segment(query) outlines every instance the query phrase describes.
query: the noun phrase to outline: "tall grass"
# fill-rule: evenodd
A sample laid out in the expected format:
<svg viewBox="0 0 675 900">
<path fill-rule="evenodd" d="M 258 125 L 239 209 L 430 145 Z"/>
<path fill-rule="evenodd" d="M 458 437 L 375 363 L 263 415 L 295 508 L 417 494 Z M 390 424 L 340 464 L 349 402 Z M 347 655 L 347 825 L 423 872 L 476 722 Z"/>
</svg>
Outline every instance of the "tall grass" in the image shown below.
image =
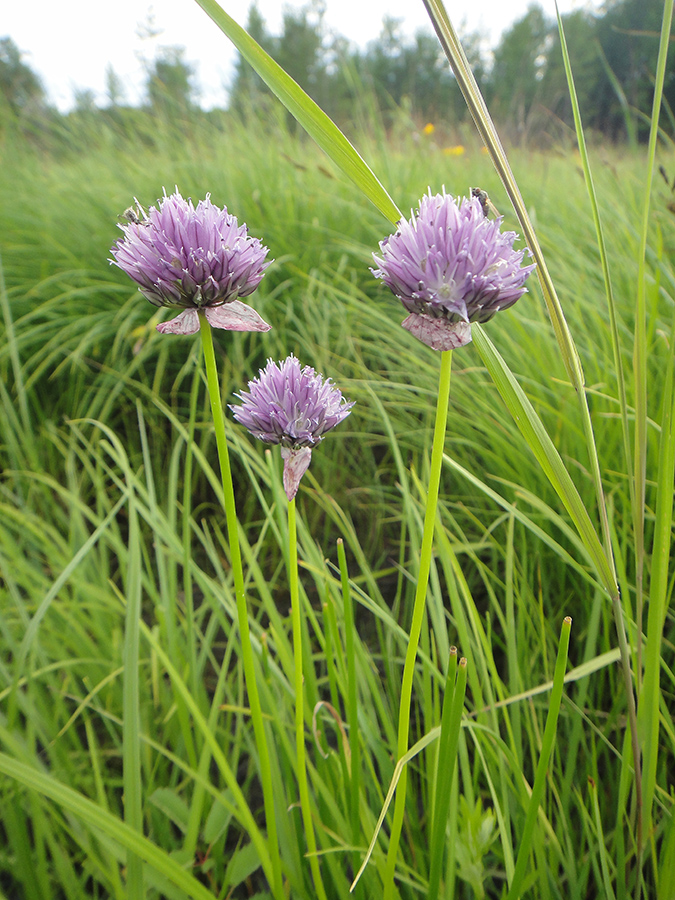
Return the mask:
<svg viewBox="0 0 675 900">
<path fill-rule="evenodd" d="M 296 499 L 307 773 L 321 877 L 329 898 L 345 897 L 373 836 L 397 769 L 397 717 L 420 555 L 438 377 L 438 358 L 399 327 L 402 312 L 369 274 L 370 254 L 390 227 L 379 212 L 311 142 L 289 132 L 281 115 L 276 121 L 237 123 L 177 140 L 102 132 L 56 156 L 39 156 L 27 145 L 5 146 L 0 178 L 0 252 L 2 260 L 0 559 L 3 652 L 0 656 L 0 891 L 9 898 L 97 898 L 155 897 L 271 897 L 260 769 L 237 629 L 237 604 L 204 367 L 195 341 L 156 334 L 157 313 L 107 261 L 118 215 L 136 195 L 144 206 L 177 184 L 183 194 L 227 204 L 276 257 L 256 296 L 256 307 L 274 329 L 267 335 L 218 335 L 215 354 L 225 403 L 266 360 L 294 354 L 334 379 L 357 406 L 316 455 Z M 509 410 L 508 402 L 530 402 L 597 530 L 597 482 L 588 459 L 588 431 L 538 285 L 455 356 L 432 561 L 413 683 L 407 801 L 393 883 L 401 899 L 428 895 L 430 879 L 442 897 L 630 897 L 674 897 L 672 768 L 675 763 L 673 573 L 669 552 L 672 517 L 673 221 L 665 190 L 653 185 L 646 217 L 645 149 L 589 150 L 616 312 L 613 330 L 581 159 L 574 152 L 509 153 L 510 164 L 551 274 L 581 364 L 638 697 L 642 667 L 650 667 L 658 706 L 641 711 L 640 728 L 650 727 L 653 804 L 639 855 L 627 702 L 611 603 L 589 548 Z M 279 462 L 226 417 L 258 687 L 268 747 L 285 890 L 292 899 L 314 896 L 296 780 L 294 651 L 286 558 L 289 536 Z M 454 158 L 411 125 L 385 137 L 363 131 L 352 140 L 400 210 L 410 209 L 429 185 L 460 194 L 479 183 L 516 230 L 507 198 L 478 141 Z M 636 497 L 623 429 L 645 420 L 644 595 L 654 606 L 640 663 Z M 443 785 L 442 712 L 452 693 L 454 645 L 465 659 L 466 697 L 451 783 Z M 354 896 L 381 897 L 391 821 L 387 815 Z M 638 282 L 644 293 L 645 398 L 631 376 Z M 567 616 L 573 618 L 565 690 L 556 656 Z M 500 365 L 493 346 L 515 380 L 494 381 L 487 369 Z M 546 725 L 562 696 L 555 741 Z M 672 169 L 672 147 L 662 145 L 658 159 Z M 448 808 L 444 837 L 436 810 Z M 129 638 L 132 616 L 138 625 L 137 646 Z"/>
</svg>

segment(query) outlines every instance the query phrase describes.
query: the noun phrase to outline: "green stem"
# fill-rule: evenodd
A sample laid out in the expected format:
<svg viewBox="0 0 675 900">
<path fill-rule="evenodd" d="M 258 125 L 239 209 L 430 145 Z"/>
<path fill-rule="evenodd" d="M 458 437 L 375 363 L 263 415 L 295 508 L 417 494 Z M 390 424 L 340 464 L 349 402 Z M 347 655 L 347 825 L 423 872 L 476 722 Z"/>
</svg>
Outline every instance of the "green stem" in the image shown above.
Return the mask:
<svg viewBox="0 0 675 900">
<path fill-rule="evenodd" d="M 427 590 L 432 558 L 432 549 L 445 436 L 451 375 L 452 350 L 442 352 L 430 472 L 418 577 L 414 602 L 411 626 L 403 673 L 398 730 L 397 758 L 401 759 L 408 749 L 410 713 L 414 673 L 416 657 L 424 615 Z M 383 900 L 392 900 L 394 893 L 394 877 L 398 847 L 402 828 L 405 805 L 407 781 L 407 768 L 403 767 L 398 785 L 386 867 Z"/>
<path fill-rule="evenodd" d="M 341 537 L 337 542 L 338 556 L 343 599 L 346 661 L 347 665 L 347 719 L 348 723 L 351 766 L 350 779 L 350 820 L 352 832 L 352 843 L 355 848 L 359 846 L 360 832 L 359 805 L 360 779 L 360 755 L 358 717 L 358 705 L 355 642 L 355 629 L 354 608 L 351 596 L 344 543 Z M 358 871 L 358 851 L 355 850 L 353 856 L 354 871 Z"/>
<path fill-rule="evenodd" d="M 285 900 L 283 889 L 280 853 L 278 841 L 270 760 L 256 679 L 254 657 L 250 634 L 234 492 L 227 444 L 221 395 L 210 325 L 204 315 L 200 313 L 200 333 L 203 350 L 223 488 L 223 503 L 226 519 L 234 584 L 245 680 L 259 760 L 260 776 L 263 793 L 269 848 L 273 872 L 273 893 L 277 900 Z"/>
<path fill-rule="evenodd" d="M 306 767 L 304 722 L 304 691 L 302 645 L 302 625 L 299 594 L 296 511 L 295 498 L 288 503 L 288 516 L 289 562 L 288 571 L 291 600 L 294 656 L 296 751 L 297 755 L 296 770 L 301 809 L 309 859 L 315 890 L 319 900 L 327 900 L 316 852 L 316 843 L 311 812 Z"/>
<path fill-rule="evenodd" d="M 438 758 L 435 799 L 430 842 L 430 871 L 427 895 L 428 900 L 437 900 L 439 893 L 450 804 L 453 778 L 460 734 L 467 678 L 467 660 L 463 657 L 459 662 L 459 671 L 457 672 L 457 648 L 451 647 L 443 704 L 440 736 L 438 750 Z M 458 680 L 455 685 L 455 674 Z"/>
<path fill-rule="evenodd" d="M 124 653 L 123 709 L 124 713 L 123 754 L 124 822 L 142 835 L 143 831 L 142 788 L 142 778 L 140 748 L 140 717 L 139 660 L 142 578 L 138 518 L 133 494 L 129 495 L 129 550 L 127 600 L 125 628 Z M 127 895 L 130 900 L 144 900 L 144 887 L 143 860 L 135 851 L 127 849 Z"/>
<path fill-rule="evenodd" d="M 547 719 L 542 740 L 541 750 L 524 825 L 521 832 L 521 839 L 513 877 L 506 900 L 518 900 L 522 893 L 539 807 L 543 796 L 549 764 L 555 739 L 559 712 L 562 699 L 572 620 L 566 616 L 562 626 Z"/>
</svg>

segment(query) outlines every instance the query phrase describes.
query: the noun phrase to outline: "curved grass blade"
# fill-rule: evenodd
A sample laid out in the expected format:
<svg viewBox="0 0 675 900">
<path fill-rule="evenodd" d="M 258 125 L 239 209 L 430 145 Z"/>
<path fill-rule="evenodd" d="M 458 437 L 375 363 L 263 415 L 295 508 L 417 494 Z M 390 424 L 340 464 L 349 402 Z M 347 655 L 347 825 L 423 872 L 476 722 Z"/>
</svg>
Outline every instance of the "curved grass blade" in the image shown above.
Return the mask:
<svg viewBox="0 0 675 900">
<path fill-rule="evenodd" d="M 558 25 L 564 64 L 575 124 L 578 145 L 595 226 L 607 298 L 610 323 L 610 329 L 622 422 L 622 433 L 627 473 L 633 469 L 628 418 L 628 410 L 615 306 L 604 239 L 590 167 L 575 87 L 561 17 L 557 9 Z M 622 667 L 629 717 L 633 756 L 635 763 L 635 791 L 638 810 L 637 823 L 638 844 L 641 844 L 642 824 L 642 801 L 643 791 L 640 759 L 638 726 L 633 681 L 631 660 L 624 620 L 624 614 L 618 590 L 612 594 L 613 612 L 622 655 Z M 638 478 L 629 478 L 629 489 L 636 545 L 637 569 L 637 630 L 641 632 L 642 609 L 641 588 L 641 561 L 644 556 L 644 531 L 642 523 L 644 496 L 639 507 L 636 502 Z M 599 506 L 607 556 L 611 560 L 611 540 L 605 503 Z M 638 640 L 637 657 L 638 683 L 641 669 L 641 642 Z M 640 380 L 640 366 L 636 365 L 636 386 Z M 641 357 L 636 339 L 636 363 Z M 593 466 L 594 472 L 599 479 L 599 464 Z M 602 497 L 602 487 L 596 484 L 597 495 Z M 640 429 L 639 423 L 636 429 L 636 448 Z M 639 329 L 639 323 L 636 317 L 636 336 Z M 635 419 L 638 424 L 640 417 L 636 413 Z"/>
<path fill-rule="evenodd" d="M 165 877 L 195 900 L 213 900 L 213 895 L 176 861 L 168 854 L 128 825 L 93 801 L 61 783 L 52 777 L 16 760 L 0 751 L 0 772 L 27 788 L 48 798 L 73 814 L 93 828 L 117 842 Z"/>
<path fill-rule="evenodd" d="M 472 333 L 474 343 L 499 392 L 528 444 L 571 517 L 595 567 L 601 582 L 611 596 L 616 592 L 616 586 L 613 569 L 608 561 L 584 504 L 557 450 L 536 412 L 512 373 L 481 327 L 474 324 Z"/>
<path fill-rule="evenodd" d="M 450 63 L 471 115 L 512 203 L 528 246 L 537 265 L 537 273 L 561 355 L 568 374 L 577 394 L 591 470 L 595 487 L 598 510 L 603 534 L 605 561 L 602 568 L 611 572 L 611 579 L 606 583 L 611 597 L 618 595 L 602 481 L 592 425 L 585 389 L 585 381 L 581 363 L 533 226 L 501 142 L 472 72 L 466 56 L 441 0 L 423 0 L 442 47 Z"/>
<path fill-rule="evenodd" d="M 540 754 L 520 843 L 514 874 L 506 900 L 516 900 L 521 894 L 532 843 L 534 828 L 544 790 L 548 767 L 553 748 L 558 718 L 562 698 L 572 619 L 566 616 L 563 623 L 554 673 L 553 686 Z"/>
<path fill-rule="evenodd" d="M 388 219 L 395 224 L 401 217 L 401 213 L 380 182 L 351 144 L 333 122 L 305 92 L 214 0 L 195 0 L 231 41 L 246 60 L 318 145 Z"/>
<path fill-rule="evenodd" d="M 456 684 L 454 682 L 454 665 L 448 668 L 449 676 L 446 680 L 446 686 L 440 730 L 438 765 L 438 779 L 431 837 L 431 854 L 428 898 L 438 897 L 443 863 L 446 831 L 451 797 L 451 790 L 464 706 L 467 676 L 467 660 L 463 657 L 459 662 Z"/>
</svg>

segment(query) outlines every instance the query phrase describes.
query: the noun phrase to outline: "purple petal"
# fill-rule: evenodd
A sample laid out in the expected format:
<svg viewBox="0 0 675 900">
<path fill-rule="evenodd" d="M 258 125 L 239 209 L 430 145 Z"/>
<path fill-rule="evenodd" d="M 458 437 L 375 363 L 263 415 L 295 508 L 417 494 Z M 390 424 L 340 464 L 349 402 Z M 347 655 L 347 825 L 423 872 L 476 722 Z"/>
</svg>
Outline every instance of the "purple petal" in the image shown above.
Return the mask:
<svg viewBox="0 0 675 900">
<path fill-rule="evenodd" d="M 241 405 L 231 407 L 237 420 L 247 428 L 257 438 L 267 443 L 279 444 L 283 447 L 297 449 L 304 446 L 312 448 L 322 441 L 326 433 L 346 418 L 354 404 L 344 399 L 340 391 L 329 378 L 325 379 L 308 366 L 302 367 L 297 359 L 292 355 L 279 364 L 269 359 L 266 368 L 259 371 L 259 377 L 249 381 L 248 390 L 235 395 L 242 401 Z"/>
<path fill-rule="evenodd" d="M 204 311 L 207 319 L 213 328 L 243 332 L 268 332 L 272 327 L 263 320 L 253 308 L 242 302 L 236 300 L 216 307 L 207 307 Z"/>
<path fill-rule="evenodd" d="M 157 330 L 161 333 L 170 333 L 184 335 L 196 334 L 200 328 L 198 311 L 194 309 L 187 309 L 175 318 L 167 322 L 162 323 L 156 326 Z"/>
<path fill-rule="evenodd" d="M 256 289 L 270 263 L 266 259 L 268 251 L 259 239 L 249 236 L 246 224 L 239 225 L 236 217 L 211 203 L 209 195 L 195 207 L 191 200 L 185 200 L 177 191 L 172 195 L 163 197 L 156 206 L 150 207 L 146 215 L 121 227 L 124 236 L 111 248 L 112 262 L 128 274 L 154 305 L 200 310 L 208 306 L 216 306 L 250 294 Z M 231 330 L 262 330 L 256 329 L 226 326 Z"/>
<path fill-rule="evenodd" d="M 297 449 L 290 449 L 281 447 L 281 455 L 284 460 L 283 483 L 286 495 L 289 501 L 293 500 L 297 493 L 300 481 L 310 464 L 312 451 L 309 447 L 304 447 Z"/>
<path fill-rule="evenodd" d="M 421 341 L 433 349 L 441 351 L 456 349 L 465 345 L 471 341 L 471 323 L 461 321 L 451 322 L 446 319 L 429 316 L 417 313 L 410 315 L 402 322 L 402 326 Z"/>
</svg>

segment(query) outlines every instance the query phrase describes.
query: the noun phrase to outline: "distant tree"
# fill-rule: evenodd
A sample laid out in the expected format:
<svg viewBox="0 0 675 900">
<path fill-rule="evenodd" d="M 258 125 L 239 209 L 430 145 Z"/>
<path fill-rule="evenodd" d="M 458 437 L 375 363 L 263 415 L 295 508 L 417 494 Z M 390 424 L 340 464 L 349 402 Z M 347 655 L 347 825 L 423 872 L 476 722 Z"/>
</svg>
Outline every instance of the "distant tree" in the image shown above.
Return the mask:
<svg viewBox="0 0 675 900">
<path fill-rule="evenodd" d="M 121 79 L 117 74 L 111 64 L 107 65 L 105 74 L 106 84 L 106 91 L 109 106 L 113 108 L 120 106 L 124 100 L 125 94 L 124 87 Z"/>
<path fill-rule="evenodd" d="M 541 85 L 544 77 L 548 51 L 552 38 L 552 23 L 545 17 L 541 7 L 532 4 L 524 16 L 513 24 L 504 34 L 494 53 L 494 61 L 490 76 L 488 92 L 493 112 L 497 117 L 514 123 L 518 133 L 524 134 L 528 115 L 541 92 Z"/>
<path fill-rule="evenodd" d="M 358 69 L 364 82 L 375 93 L 381 110 L 393 110 L 404 104 L 416 118 L 437 119 L 448 117 L 455 121 L 464 116 L 464 109 L 456 82 L 436 37 L 428 32 L 418 30 L 413 39 L 406 38 L 401 31 L 401 21 L 387 16 L 383 21 L 382 30 L 377 40 L 370 42 L 358 61 Z"/>
<path fill-rule="evenodd" d="M 322 22 L 324 13 L 323 0 L 313 0 L 309 4 L 297 9 L 286 9 L 283 14 L 282 33 L 278 36 L 271 36 L 267 31 L 265 22 L 255 4 L 250 8 L 246 29 L 262 48 L 306 91 L 322 106 L 331 102 L 330 79 L 327 70 L 330 54 L 324 43 Z M 236 66 L 235 76 L 230 93 L 230 108 L 240 111 L 248 110 L 258 114 L 260 110 L 259 103 L 269 92 L 262 81 L 247 63 L 240 57 Z"/>
<path fill-rule="evenodd" d="M 277 43 L 275 58 L 281 67 L 305 90 L 309 93 L 315 92 L 324 72 L 323 44 L 321 30 L 322 13 L 320 9 L 305 6 L 297 10 L 288 9 L 284 11 L 282 33 Z"/>
<path fill-rule="evenodd" d="M 76 88 L 74 91 L 74 108 L 77 113 L 90 114 L 97 110 L 95 92 L 89 88 Z"/>
<path fill-rule="evenodd" d="M 629 127 L 637 129 L 641 122 L 641 113 L 649 116 L 653 94 L 653 81 L 655 73 L 663 8 L 663 0 L 613 0 L 597 22 L 595 32 L 606 66 L 610 70 L 624 95 L 633 120 Z M 625 135 L 626 116 L 612 79 L 606 71 L 596 85 L 598 110 L 596 126 L 614 137 Z M 675 99 L 675 52 L 671 44 L 669 54 L 664 95 L 672 110 Z"/>
<path fill-rule="evenodd" d="M 364 79 L 374 91 L 382 109 L 399 103 L 403 94 L 402 38 L 401 29 L 402 20 L 389 16 L 384 16 L 380 33 L 377 39 L 369 43 L 360 68 Z"/>
<path fill-rule="evenodd" d="M 30 114 L 41 111 L 46 106 L 46 99 L 45 92 L 39 77 L 21 60 L 21 52 L 9 37 L 0 39 L 0 92 L 15 115 Z"/>
<path fill-rule="evenodd" d="M 146 88 L 150 105 L 155 112 L 169 118 L 183 118 L 196 107 L 196 92 L 193 82 L 195 67 L 184 60 L 185 48 L 173 46 L 159 48 L 157 56 L 149 67 Z"/>
<path fill-rule="evenodd" d="M 270 97 L 270 91 L 262 80 L 248 62 L 239 54 L 235 66 L 235 74 L 230 91 L 230 108 L 241 113 L 245 110 L 254 109 L 260 102 L 262 97 Z M 273 40 L 267 32 L 266 24 L 255 2 L 249 9 L 246 31 L 268 54 L 273 55 Z"/>
</svg>

